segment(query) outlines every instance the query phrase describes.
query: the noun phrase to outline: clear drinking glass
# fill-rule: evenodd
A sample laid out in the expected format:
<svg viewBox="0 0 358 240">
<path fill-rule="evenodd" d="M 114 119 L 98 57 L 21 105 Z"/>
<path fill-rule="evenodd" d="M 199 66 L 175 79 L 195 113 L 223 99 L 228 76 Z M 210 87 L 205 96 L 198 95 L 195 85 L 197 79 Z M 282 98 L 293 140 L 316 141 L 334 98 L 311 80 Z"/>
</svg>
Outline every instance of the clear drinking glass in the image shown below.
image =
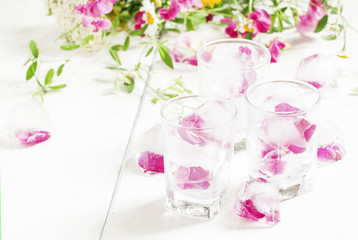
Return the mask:
<svg viewBox="0 0 358 240">
<path fill-rule="evenodd" d="M 237 119 L 237 109 L 234 103 L 229 100 L 215 97 L 195 95 L 191 95 L 175 98 L 163 105 L 161 112 L 163 125 L 164 143 L 164 156 L 167 197 L 167 209 L 171 212 L 210 219 L 217 214 L 220 208 L 220 200 L 228 186 L 229 180 L 229 169 L 233 146 L 233 141 Z"/>
<path fill-rule="evenodd" d="M 233 100 L 237 106 L 239 111 L 237 132 L 241 133 L 239 138 L 244 138 L 247 124 L 245 115 L 243 95 L 248 87 L 255 83 L 267 80 L 271 55 L 269 51 L 264 45 L 250 40 L 238 39 L 223 39 L 210 42 L 200 48 L 197 54 L 199 75 L 201 76 L 200 92 L 204 94 L 208 94 L 226 98 Z"/>
<path fill-rule="evenodd" d="M 271 81 L 257 84 L 248 88 L 245 94 L 245 98 L 248 112 L 247 116 L 249 120 L 247 136 L 247 152 L 250 177 L 255 178 L 260 177 L 275 183 L 279 186 L 281 200 L 290 198 L 307 191 L 313 186 L 314 174 L 315 166 L 317 158 L 317 148 L 316 144 L 317 136 L 317 128 L 318 110 L 320 99 L 320 94 L 318 90 L 309 84 L 297 81 Z"/>
</svg>

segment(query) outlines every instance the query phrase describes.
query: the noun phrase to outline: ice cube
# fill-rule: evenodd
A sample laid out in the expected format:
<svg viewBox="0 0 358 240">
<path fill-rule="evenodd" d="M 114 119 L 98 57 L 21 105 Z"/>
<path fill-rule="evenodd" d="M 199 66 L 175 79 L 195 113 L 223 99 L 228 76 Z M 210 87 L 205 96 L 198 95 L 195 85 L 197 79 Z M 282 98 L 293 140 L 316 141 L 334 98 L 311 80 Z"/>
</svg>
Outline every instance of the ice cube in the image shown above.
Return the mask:
<svg viewBox="0 0 358 240">
<path fill-rule="evenodd" d="M 25 146 L 29 147 L 45 141 L 50 138 L 51 124 L 51 120 L 49 115 L 42 105 L 42 104 L 34 100 L 21 103 L 14 106 L 7 114 L 0 133 L 0 144 L 6 147 L 21 147 Z"/>
<path fill-rule="evenodd" d="M 146 173 L 152 175 L 158 173 L 164 173 L 163 146 L 163 138 L 162 129 L 160 124 L 156 124 L 151 128 L 143 133 L 140 141 L 135 148 L 135 155 L 134 159 L 138 164 L 144 171 Z"/>
<path fill-rule="evenodd" d="M 328 87 L 335 88 L 337 85 L 338 72 L 336 68 L 332 58 L 328 56 L 321 54 L 315 54 L 301 60 L 296 75 L 296 79 L 306 82 L 312 85 L 318 89 L 322 89 Z"/>
<path fill-rule="evenodd" d="M 318 142 L 317 157 L 318 161 L 317 165 L 320 167 L 332 163 L 342 160 L 345 154 L 345 143 L 341 132 L 337 123 L 327 120 L 323 120 L 325 121 L 321 121 L 318 138 Z"/>
<path fill-rule="evenodd" d="M 246 182 L 241 185 L 236 193 L 236 197 L 234 203 L 234 213 L 239 216 L 248 220 L 270 224 L 277 224 L 280 220 L 280 205 L 279 194 L 278 189 L 276 185 L 265 180 L 261 178 L 257 178 Z"/>
</svg>

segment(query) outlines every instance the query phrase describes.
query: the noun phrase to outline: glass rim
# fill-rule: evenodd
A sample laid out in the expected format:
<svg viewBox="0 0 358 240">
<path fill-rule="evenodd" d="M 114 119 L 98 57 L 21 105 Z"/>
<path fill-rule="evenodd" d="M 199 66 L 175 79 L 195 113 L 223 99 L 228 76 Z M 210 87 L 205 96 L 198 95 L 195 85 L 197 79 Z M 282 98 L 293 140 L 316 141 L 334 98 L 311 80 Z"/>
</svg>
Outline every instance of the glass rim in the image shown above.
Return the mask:
<svg viewBox="0 0 358 240">
<path fill-rule="evenodd" d="M 169 100 L 163 104 L 160 110 L 161 117 L 164 122 L 173 127 L 190 130 L 210 130 L 219 128 L 223 127 L 227 123 L 229 123 L 233 121 L 234 123 L 236 122 L 236 118 L 238 114 L 238 110 L 237 107 L 233 101 L 229 99 L 216 96 L 212 95 L 192 94 L 181 96 L 180 96 L 173 98 Z M 220 125 L 205 127 L 197 128 L 199 127 L 191 127 L 183 126 L 178 123 L 172 121 L 167 118 L 164 114 L 165 109 L 172 103 L 182 99 L 191 98 L 198 98 L 198 97 L 202 98 L 213 99 L 219 100 L 223 102 L 228 103 L 232 106 L 234 110 L 231 118 L 227 119 L 229 120 L 222 121 Z"/>
<path fill-rule="evenodd" d="M 203 50 L 210 46 L 215 45 L 222 43 L 231 43 L 229 42 L 236 43 L 245 43 L 249 44 L 254 45 L 262 49 L 265 53 L 265 58 L 263 62 L 257 65 L 251 67 L 247 67 L 243 69 L 239 69 L 245 71 L 249 71 L 257 69 L 262 67 L 266 65 L 266 64 L 270 64 L 271 56 L 271 54 L 269 50 L 262 44 L 252 40 L 244 39 L 238 39 L 226 38 L 224 39 L 220 39 L 211 41 L 206 43 L 202 46 L 200 48 L 197 52 L 197 61 L 204 65 L 208 67 L 212 67 L 213 65 L 206 62 L 202 59 L 201 54 Z M 216 65 L 217 68 L 221 68 L 225 69 L 229 67 L 223 66 L 217 67 Z"/>
<path fill-rule="evenodd" d="M 317 107 L 321 100 L 321 94 L 318 89 L 311 85 L 302 81 L 296 80 L 270 80 L 272 81 L 268 81 L 257 83 L 252 85 L 247 88 L 244 94 L 245 101 L 251 106 L 263 112 L 264 112 L 275 115 L 286 116 L 290 116 L 301 115 L 306 113 L 312 110 Z M 313 91 L 317 97 L 317 100 L 312 104 L 304 109 L 300 109 L 299 111 L 279 112 L 277 112 L 269 110 L 265 110 L 258 106 L 254 104 L 250 100 L 248 96 L 250 91 L 251 91 L 255 88 L 268 84 L 275 84 L 277 83 L 286 83 L 300 85 L 305 87 Z"/>
</svg>

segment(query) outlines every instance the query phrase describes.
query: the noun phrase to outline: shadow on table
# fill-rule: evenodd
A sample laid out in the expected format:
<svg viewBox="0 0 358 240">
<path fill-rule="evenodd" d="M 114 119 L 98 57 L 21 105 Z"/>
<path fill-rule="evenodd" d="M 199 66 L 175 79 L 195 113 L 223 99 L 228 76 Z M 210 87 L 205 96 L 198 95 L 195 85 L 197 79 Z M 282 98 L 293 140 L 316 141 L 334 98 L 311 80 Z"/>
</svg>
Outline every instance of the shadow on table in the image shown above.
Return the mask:
<svg viewBox="0 0 358 240">
<path fill-rule="evenodd" d="M 110 229 L 107 229 L 107 233 L 103 239 L 133 239 L 137 237 L 147 236 L 153 234 L 185 227 L 194 224 L 205 223 L 206 221 L 176 215 L 166 212 L 164 197 L 153 201 L 147 202 L 135 208 L 127 209 L 127 210 L 112 214 L 110 217 Z"/>
</svg>

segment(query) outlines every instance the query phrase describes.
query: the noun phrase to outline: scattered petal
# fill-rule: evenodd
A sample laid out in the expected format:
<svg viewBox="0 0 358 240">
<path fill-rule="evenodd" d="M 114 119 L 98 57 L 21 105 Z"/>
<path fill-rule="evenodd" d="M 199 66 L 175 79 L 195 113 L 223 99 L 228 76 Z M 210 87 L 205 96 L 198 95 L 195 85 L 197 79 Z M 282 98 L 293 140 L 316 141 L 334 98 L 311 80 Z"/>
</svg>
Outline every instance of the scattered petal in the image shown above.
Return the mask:
<svg viewBox="0 0 358 240">
<path fill-rule="evenodd" d="M 271 54 L 271 63 L 276 63 L 278 59 L 279 53 L 280 55 L 280 50 L 284 48 L 285 46 L 285 44 L 277 39 L 279 38 L 277 36 L 271 43 L 269 47 L 268 48 Z"/>
<path fill-rule="evenodd" d="M 144 152 L 142 152 L 138 160 L 138 165 L 143 169 L 145 173 L 151 174 L 151 175 L 159 173 L 164 173 L 164 159 L 162 155 L 154 153 L 155 152 L 146 151 Z"/>
<path fill-rule="evenodd" d="M 249 18 L 253 20 L 253 25 L 256 30 L 261 33 L 266 33 L 270 29 L 272 21 L 270 16 L 265 10 L 261 9 L 256 9 L 255 11 L 249 14 Z"/>
</svg>

